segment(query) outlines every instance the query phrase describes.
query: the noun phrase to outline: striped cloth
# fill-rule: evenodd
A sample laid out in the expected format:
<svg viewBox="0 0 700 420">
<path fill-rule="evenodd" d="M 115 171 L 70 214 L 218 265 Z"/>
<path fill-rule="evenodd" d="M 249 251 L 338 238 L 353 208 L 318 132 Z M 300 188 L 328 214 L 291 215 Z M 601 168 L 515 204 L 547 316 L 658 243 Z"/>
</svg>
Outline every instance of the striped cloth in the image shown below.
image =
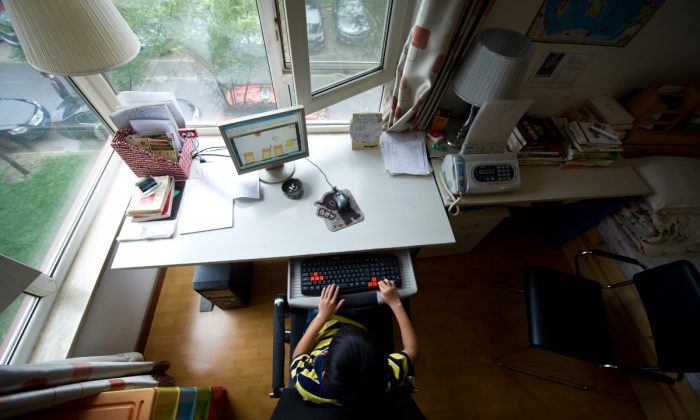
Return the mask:
<svg viewBox="0 0 700 420">
<path fill-rule="evenodd" d="M 334 314 L 329 321 L 325 323 L 319 332 L 314 342 L 314 347 L 310 354 L 301 354 L 292 361 L 290 368 L 290 377 L 293 384 L 304 400 L 321 404 L 331 404 L 340 405 L 339 400 L 328 397 L 321 380 L 325 356 L 327 352 L 333 337 L 344 324 L 354 325 L 365 330 L 364 326 L 350 319 Z M 408 356 L 403 352 L 388 354 L 387 361 L 390 373 L 387 377 L 387 392 L 393 388 L 403 384 L 408 374 L 411 362 Z"/>
</svg>

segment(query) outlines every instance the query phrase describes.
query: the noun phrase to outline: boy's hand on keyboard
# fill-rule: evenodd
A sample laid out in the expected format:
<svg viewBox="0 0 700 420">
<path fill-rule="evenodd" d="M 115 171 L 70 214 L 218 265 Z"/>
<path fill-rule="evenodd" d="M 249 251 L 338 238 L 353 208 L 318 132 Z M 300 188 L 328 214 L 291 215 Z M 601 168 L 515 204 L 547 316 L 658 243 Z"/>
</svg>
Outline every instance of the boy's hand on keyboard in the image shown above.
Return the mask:
<svg viewBox="0 0 700 420">
<path fill-rule="evenodd" d="M 397 303 L 400 303 L 400 298 L 394 281 L 392 280 L 384 279 L 378 283 L 381 294 L 381 298 L 387 305 L 392 306 Z"/>
<path fill-rule="evenodd" d="M 329 286 L 323 287 L 320 298 L 317 317 L 325 323 L 334 314 L 343 306 L 345 300 L 342 299 L 336 303 L 340 288 L 334 284 Z"/>
</svg>

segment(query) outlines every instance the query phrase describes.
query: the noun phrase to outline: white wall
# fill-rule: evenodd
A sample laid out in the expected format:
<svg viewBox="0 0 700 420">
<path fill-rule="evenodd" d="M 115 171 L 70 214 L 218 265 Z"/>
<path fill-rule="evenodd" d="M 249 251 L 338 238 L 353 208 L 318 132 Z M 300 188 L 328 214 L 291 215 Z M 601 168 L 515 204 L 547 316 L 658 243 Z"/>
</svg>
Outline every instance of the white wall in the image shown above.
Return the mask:
<svg viewBox="0 0 700 420">
<path fill-rule="evenodd" d="M 148 306 L 155 285 L 158 269 L 113 270 L 107 269 L 101 280 L 89 309 L 72 357 L 104 355 L 135 351 Z M 114 253 L 114 249 L 107 267 L 111 266 Z"/>
<path fill-rule="evenodd" d="M 625 47 L 612 47 L 535 42 L 536 51 L 529 68 L 528 77 L 533 73 L 547 52 L 574 52 L 592 54 L 591 60 L 572 87 L 564 88 L 522 87 L 519 96 L 533 98 L 535 102 L 529 111 L 542 115 L 550 115 L 562 112 L 570 105 L 580 106 L 586 98 L 606 94 L 617 96 L 627 93 L 634 88 L 665 84 L 683 84 L 700 79 L 700 0 L 667 0 L 647 23 Z M 481 28 L 503 27 L 526 33 L 540 8 L 543 0 L 497 0 Z M 460 100 L 450 91 L 446 96 L 443 105 L 461 107 Z"/>
</svg>

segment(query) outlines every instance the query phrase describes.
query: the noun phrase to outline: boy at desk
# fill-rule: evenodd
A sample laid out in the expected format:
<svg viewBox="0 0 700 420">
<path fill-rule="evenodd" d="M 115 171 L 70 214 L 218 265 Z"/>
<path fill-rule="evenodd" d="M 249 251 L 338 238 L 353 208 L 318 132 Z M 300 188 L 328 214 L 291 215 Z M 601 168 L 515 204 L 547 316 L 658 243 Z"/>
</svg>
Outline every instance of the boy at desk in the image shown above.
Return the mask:
<svg viewBox="0 0 700 420">
<path fill-rule="evenodd" d="M 370 402 L 379 398 L 386 392 L 405 381 L 410 365 L 414 362 L 418 352 L 418 343 L 414 330 L 400 299 L 394 282 L 386 279 L 378 283 L 382 299 L 391 309 L 398 322 L 404 348 L 401 352 L 388 355 L 382 352 L 376 339 L 360 323 L 336 314 L 343 305 L 345 300 L 337 301 L 339 288 L 335 285 L 322 288 L 317 315 L 311 322 L 296 347 L 292 358 L 290 379 L 304 400 L 316 403 L 325 403 L 345 405 L 353 405 Z"/>
</svg>

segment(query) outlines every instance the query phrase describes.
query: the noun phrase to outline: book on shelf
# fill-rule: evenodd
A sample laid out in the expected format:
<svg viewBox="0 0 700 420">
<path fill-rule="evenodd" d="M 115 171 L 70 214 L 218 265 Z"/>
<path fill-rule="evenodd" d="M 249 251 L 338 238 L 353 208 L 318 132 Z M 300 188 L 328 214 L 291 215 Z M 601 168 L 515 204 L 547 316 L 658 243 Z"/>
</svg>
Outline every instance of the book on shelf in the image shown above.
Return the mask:
<svg viewBox="0 0 700 420">
<path fill-rule="evenodd" d="M 555 165 L 561 163 L 564 153 L 564 143 L 567 141 L 558 128 L 555 120 L 551 117 L 543 118 L 539 118 L 528 116 L 524 116 L 515 127 L 509 138 L 506 149 L 507 151 L 517 153 L 519 163 L 523 165 Z"/>
<path fill-rule="evenodd" d="M 151 216 L 155 214 L 161 214 L 165 206 L 169 199 L 168 195 L 173 188 L 174 178 L 171 176 L 154 176 L 155 181 L 159 183 L 160 187 L 152 194 L 145 196 L 136 186 L 126 213 L 129 216 Z"/>
<path fill-rule="evenodd" d="M 160 156 L 166 159 L 177 163 L 179 159 L 178 150 L 179 148 L 177 139 L 175 139 L 173 134 L 168 132 L 138 132 L 126 136 L 125 140 L 130 144 L 150 152 L 155 155 Z"/>
<path fill-rule="evenodd" d="M 615 140 L 595 133 L 587 129 L 592 123 L 571 121 L 567 124 L 565 132 L 568 133 L 571 144 L 578 150 L 582 152 L 598 152 L 602 151 L 609 152 L 619 152 L 624 150 L 620 139 Z"/>
<path fill-rule="evenodd" d="M 617 130 L 630 130 L 633 126 L 634 118 L 614 97 L 605 95 L 593 97 L 586 100 L 582 108 L 582 112 L 593 116 L 597 122 L 609 124 L 613 128 Z"/>
</svg>

